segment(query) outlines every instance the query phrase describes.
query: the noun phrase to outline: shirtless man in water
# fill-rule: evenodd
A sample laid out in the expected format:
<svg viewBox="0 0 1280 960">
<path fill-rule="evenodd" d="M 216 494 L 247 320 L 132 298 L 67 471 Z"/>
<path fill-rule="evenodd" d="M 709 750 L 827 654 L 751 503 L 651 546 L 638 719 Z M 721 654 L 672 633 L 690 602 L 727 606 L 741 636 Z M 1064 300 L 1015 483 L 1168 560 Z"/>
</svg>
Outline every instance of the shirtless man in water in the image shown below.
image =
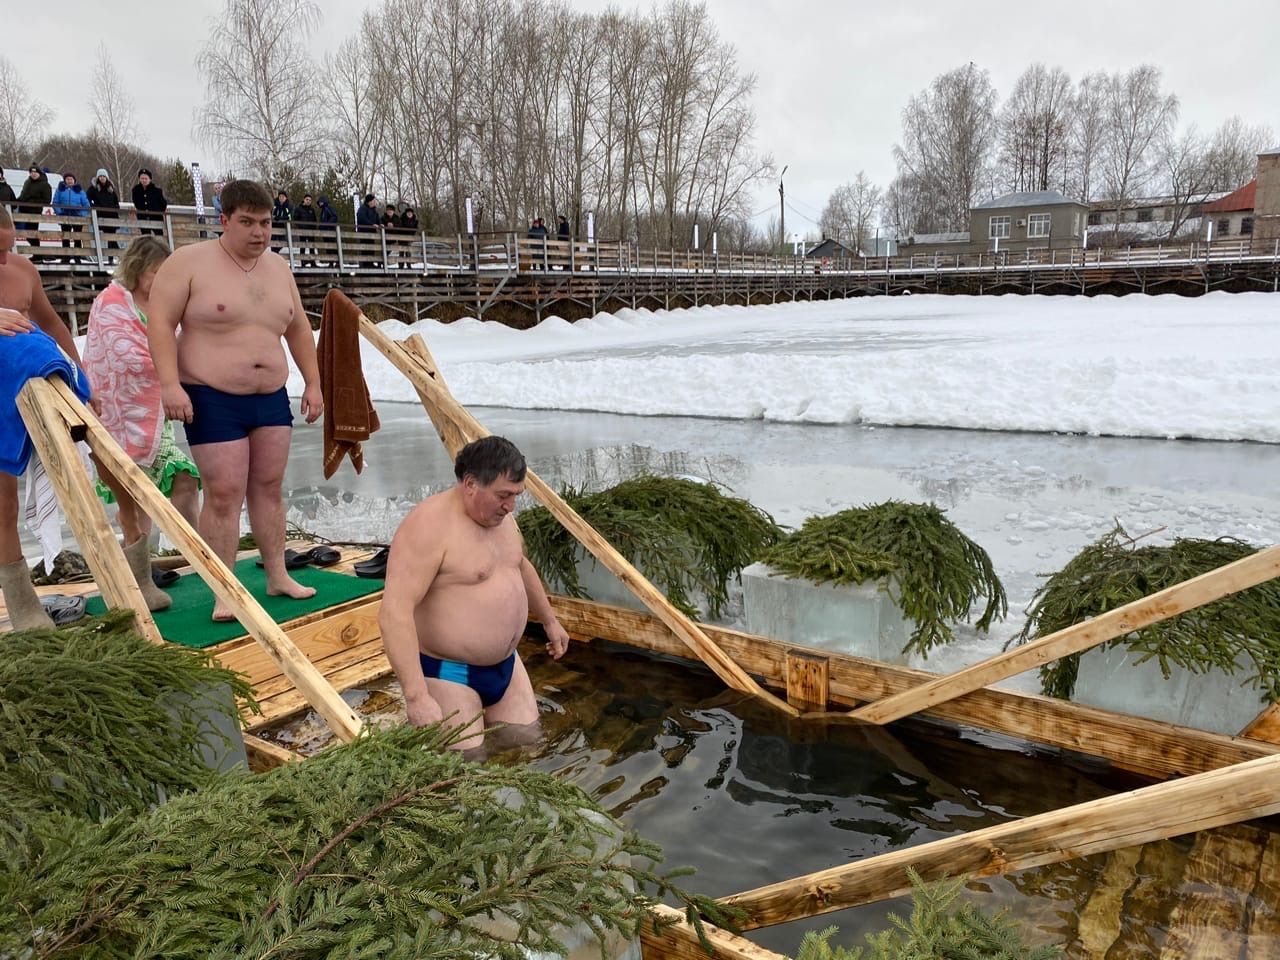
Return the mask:
<svg viewBox="0 0 1280 960">
<path fill-rule="evenodd" d="M 323 413 L 317 359 L 312 331 L 286 260 L 270 250 L 272 198 L 262 185 L 241 179 L 227 184 L 221 192 L 223 234 L 218 238 L 178 248 L 160 267 L 152 288 L 148 337 L 166 416 L 185 422 L 187 439 L 204 483 L 204 503 L 200 518 L 200 535 L 229 567 L 233 567 L 240 534 L 239 517 L 247 498 L 250 526 L 263 558 L 268 594 L 304 599 L 316 593 L 288 576 L 284 559 L 285 525 L 282 484 L 290 446 L 292 415 L 285 387 L 290 369 L 281 343 L 282 336 L 305 382 L 300 410 L 309 424 Z M 233 614 L 219 603 L 212 614 L 215 621 L 232 620 Z"/>
<path fill-rule="evenodd" d="M 36 335 L 37 330 L 49 335 L 77 365 L 79 357 L 69 330 L 53 309 L 45 293 L 37 270 L 30 260 L 12 252 L 16 237 L 14 224 L 6 208 L 0 205 L 0 336 Z M 18 495 L 17 476 L 0 471 L 0 588 L 3 592 L 10 620 L 14 629 L 52 628 L 53 624 L 43 609 L 31 581 L 30 571 L 23 556 L 18 527 Z M 19 416 L 15 408 L 11 415 Z"/>
<path fill-rule="evenodd" d="M 410 724 L 425 725 L 453 715 L 452 723 L 468 725 L 456 749 L 479 747 L 485 724 L 529 725 L 537 722 L 538 709 L 530 681 L 516 650 L 531 611 L 545 626 L 548 653 L 557 660 L 567 649 L 569 637 L 554 615 L 538 573 L 523 554 L 522 541 L 511 512 L 524 487 L 526 462 L 516 447 L 504 438 L 490 436 L 466 445 L 458 454 L 455 464 L 456 485 L 421 502 L 402 522 L 392 542 L 379 621 L 386 654 L 402 686 Z"/>
</svg>

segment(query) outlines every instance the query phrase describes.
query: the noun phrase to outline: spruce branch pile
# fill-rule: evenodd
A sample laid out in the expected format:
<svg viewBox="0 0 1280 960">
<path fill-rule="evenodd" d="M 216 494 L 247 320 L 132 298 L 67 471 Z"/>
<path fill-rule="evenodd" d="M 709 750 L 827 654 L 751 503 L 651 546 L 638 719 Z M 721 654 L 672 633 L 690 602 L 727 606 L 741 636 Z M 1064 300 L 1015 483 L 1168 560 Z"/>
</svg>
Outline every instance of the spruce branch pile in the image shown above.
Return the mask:
<svg viewBox="0 0 1280 960">
<path fill-rule="evenodd" d="M 990 915 L 967 903 L 955 903 L 965 883 L 959 879 L 943 881 L 927 887 L 912 870 L 908 869 L 912 885 L 913 912 L 905 919 L 893 914 L 889 915 L 890 929 L 867 937 L 866 946 L 848 950 L 830 945 L 829 941 L 836 931 L 835 927 L 807 934 L 801 944 L 798 960 L 1053 960 L 1061 954 L 1056 949 L 1044 947 L 1034 948 L 1026 944 L 1018 926 L 1004 911 Z"/>
<path fill-rule="evenodd" d="M 1168 545 L 1141 545 L 1119 525 L 1079 553 L 1060 570 L 1049 577 L 1033 597 L 1026 624 L 1012 642 L 1019 645 L 1050 634 L 1257 552 L 1257 547 L 1233 538 L 1206 539 L 1178 538 Z M 1280 582 L 1272 580 L 1120 637 L 1107 645 L 1122 643 L 1140 654 L 1139 663 L 1155 657 L 1167 678 L 1174 665 L 1199 674 L 1217 668 L 1231 675 L 1241 671 L 1239 660 L 1247 663 L 1245 681 L 1256 680 L 1269 700 L 1280 701 Z M 1077 653 L 1041 668 L 1042 689 L 1051 696 L 1068 699 L 1073 695 L 1081 659 Z"/>
<path fill-rule="evenodd" d="M 0 850 L 21 841 L 34 817 L 53 811 L 93 820 L 123 811 L 138 813 L 163 797 L 203 787 L 213 776 L 201 759 L 201 745 L 217 746 L 221 735 L 203 721 L 203 710 L 211 709 L 207 694 L 218 685 L 229 686 L 233 695 L 250 701 L 252 691 L 236 674 L 215 665 L 211 654 L 171 645 L 153 645 L 136 634 L 131 611 L 116 611 L 100 618 L 89 618 L 59 631 L 35 631 L 6 634 L 0 644 L 0 810 Z"/>
<path fill-rule="evenodd" d="M 777 542 L 782 533 L 770 515 L 742 499 L 727 496 L 711 484 L 679 478 L 642 475 L 592 495 L 581 488 L 561 491 L 567 503 L 688 615 L 698 614 L 691 599 L 698 590 L 707 598 L 709 616 L 718 616 L 727 600 L 727 585 L 761 550 Z M 578 577 L 577 562 L 585 555 L 573 536 L 542 506 L 520 512 L 518 519 L 530 559 L 552 589 L 576 597 L 586 597 Z"/>
<path fill-rule="evenodd" d="M 950 623 L 968 617 L 972 607 L 985 597 L 986 604 L 974 627 L 986 632 L 994 620 L 1007 614 L 1007 596 L 986 551 L 957 528 L 936 505 L 889 501 L 807 519 L 800 529 L 763 553 L 759 559 L 790 577 L 803 578 L 819 583 L 850 584 L 887 578 L 905 616 L 917 625 L 903 649 L 926 656 L 931 649 L 955 638 Z"/>
</svg>

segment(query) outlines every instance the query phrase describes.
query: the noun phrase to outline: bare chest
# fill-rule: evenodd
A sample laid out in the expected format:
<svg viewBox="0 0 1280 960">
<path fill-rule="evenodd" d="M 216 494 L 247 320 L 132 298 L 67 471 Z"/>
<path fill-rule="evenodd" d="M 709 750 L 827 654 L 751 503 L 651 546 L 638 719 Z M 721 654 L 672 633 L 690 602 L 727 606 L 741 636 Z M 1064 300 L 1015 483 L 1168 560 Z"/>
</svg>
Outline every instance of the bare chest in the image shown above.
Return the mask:
<svg viewBox="0 0 1280 960">
<path fill-rule="evenodd" d="M 29 316 L 31 305 L 31 281 L 25 270 L 20 269 L 21 265 L 16 263 L 0 266 L 0 307 L 18 311 Z"/>
<path fill-rule="evenodd" d="M 460 538 L 451 543 L 445 552 L 437 579 L 443 584 L 466 585 L 480 585 L 514 572 L 518 573 L 522 557 L 519 541 L 510 531 L 501 528 L 493 531 L 479 531 L 477 535 Z"/>
<path fill-rule="evenodd" d="M 275 336 L 282 335 L 293 318 L 295 310 L 292 281 L 286 270 L 275 269 L 279 265 L 261 260 L 256 267 L 247 272 L 230 263 L 218 264 L 214 267 L 194 279 L 183 319 L 184 326 L 199 326 L 203 331 L 214 332 L 223 329 L 257 328 Z"/>
</svg>

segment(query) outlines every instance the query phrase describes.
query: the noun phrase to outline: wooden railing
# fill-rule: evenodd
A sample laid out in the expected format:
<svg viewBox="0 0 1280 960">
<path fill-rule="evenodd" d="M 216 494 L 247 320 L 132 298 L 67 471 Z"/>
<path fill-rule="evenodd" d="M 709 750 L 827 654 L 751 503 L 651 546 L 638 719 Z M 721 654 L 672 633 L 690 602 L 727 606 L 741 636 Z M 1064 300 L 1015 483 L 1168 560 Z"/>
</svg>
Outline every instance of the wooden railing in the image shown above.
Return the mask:
<svg viewBox="0 0 1280 960">
<path fill-rule="evenodd" d="M 954 273 L 998 273 L 1005 270 L 1060 271 L 1119 266 L 1150 267 L 1280 259 L 1280 241 L 1233 240 L 1119 248 L 1079 248 L 969 253 L 908 253 L 900 256 L 823 259 L 762 254 L 675 250 L 627 242 L 541 239 L 510 233 L 441 237 L 393 229 L 360 230 L 345 226 L 290 223 L 280 225 L 273 233 L 272 247 L 300 274 L 346 274 L 408 270 L 429 273 L 620 274 L 857 275 L 870 277 Z M 64 217 L 25 211 L 13 205 L 19 249 L 51 267 L 110 270 L 121 249 L 132 238 L 147 232 L 163 238 L 172 248 L 218 236 L 222 229 L 213 214 L 201 219 L 190 213 L 139 214 L 127 209 L 110 216 L 93 209 L 88 216 Z"/>
</svg>

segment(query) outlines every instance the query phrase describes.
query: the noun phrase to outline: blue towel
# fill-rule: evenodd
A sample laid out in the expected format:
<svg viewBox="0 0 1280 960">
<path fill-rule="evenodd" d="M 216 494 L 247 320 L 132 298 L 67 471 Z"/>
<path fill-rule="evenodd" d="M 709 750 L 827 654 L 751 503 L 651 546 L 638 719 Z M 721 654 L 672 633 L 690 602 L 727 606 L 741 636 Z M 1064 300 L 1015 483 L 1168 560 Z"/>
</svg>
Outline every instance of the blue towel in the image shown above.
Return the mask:
<svg viewBox="0 0 1280 960">
<path fill-rule="evenodd" d="M 16 404 L 17 396 L 30 378 L 46 378 L 53 374 L 61 374 L 83 402 L 90 397 L 89 383 L 81 370 L 64 355 L 52 337 L 38 329 L 28 333 L 0 337 L 0 471 L 21 476 L 26 469 L 34 447 Z"/>
</svg>

